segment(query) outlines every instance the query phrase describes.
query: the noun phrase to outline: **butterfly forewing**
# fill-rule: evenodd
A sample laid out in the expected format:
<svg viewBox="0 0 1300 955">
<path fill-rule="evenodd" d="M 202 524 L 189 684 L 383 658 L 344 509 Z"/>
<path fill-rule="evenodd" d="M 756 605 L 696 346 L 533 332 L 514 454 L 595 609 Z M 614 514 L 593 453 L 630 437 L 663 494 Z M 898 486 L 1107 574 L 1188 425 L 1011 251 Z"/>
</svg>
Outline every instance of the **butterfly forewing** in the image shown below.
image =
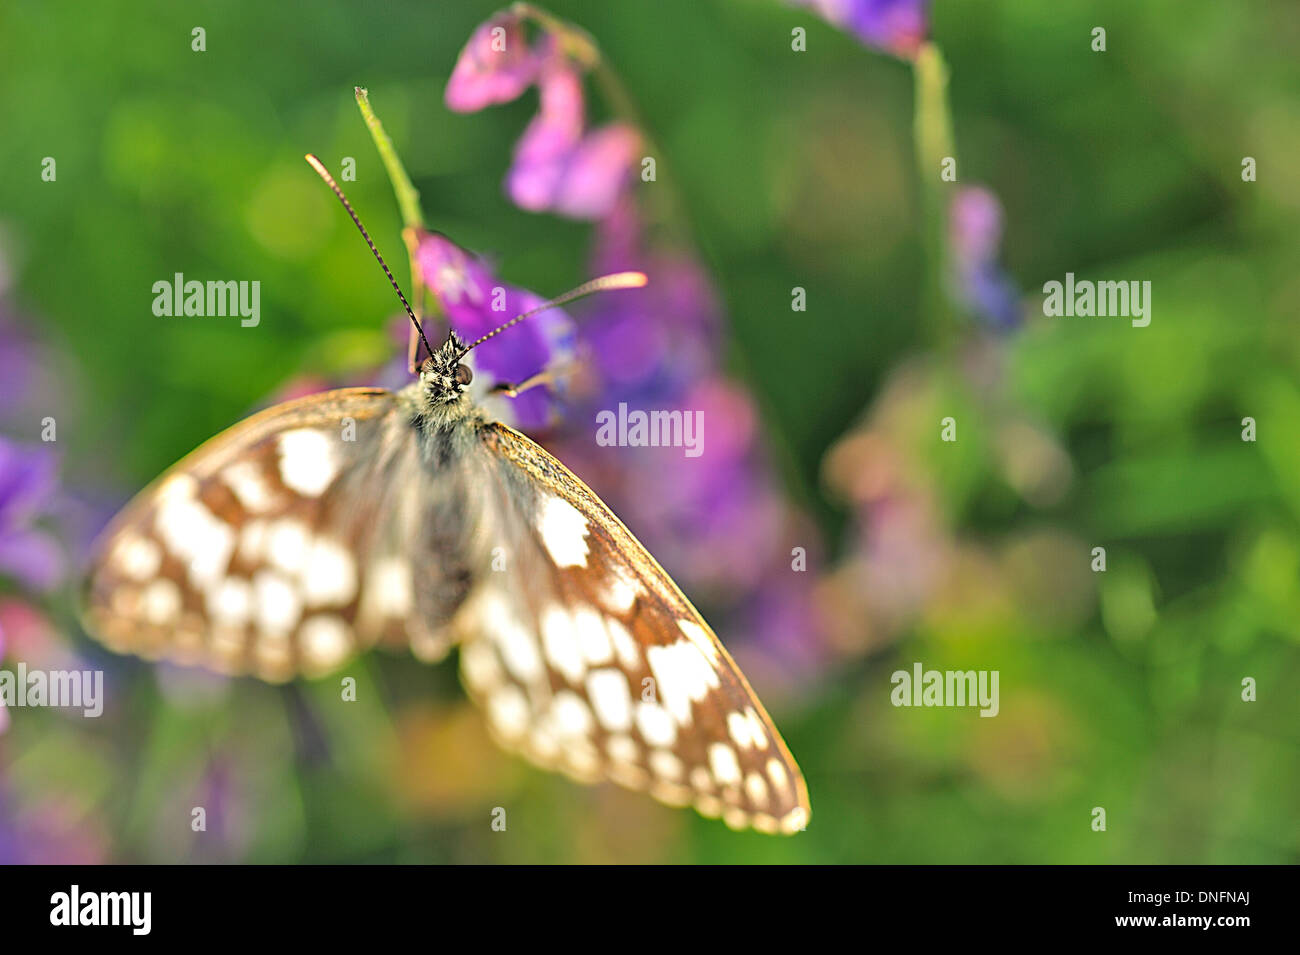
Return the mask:
<svg viewBox="0 0 1300 955">
<path fill-rule="evenodd" d="M 500 545 L 496 572 L 488 573 L 456 619 L 464 682 L 485 710 L 497 740 L 539 764 L 586 781 L 604 779 L 647 792 L 672 805 L 692 805 L 707 816 L 721 816 L 731 827 L 790 832 L 804 827 L 810 815 L 803 777 L 753 691 L 712 631 L 658 564 L 593 492 L 547 452 L 512 429 L 493 422 L 480 431 L 500 476 L 500 498 L 493 506 Z"/>
<path fill-rule="evenodd" d="M 445 646 L 438 628 L 463 597 L 466 574 L 453 560 L 417 568 L 411 559 L 430 516 L 419 494 L 424 473 L 411 428 L 392 392 L 373 389 L 345 389 L 279 405 L 214 438 L 170 470 L 134 501 L 106 531 L 87 586 L 87 627 L 113 649 L 277 681 L 327 672 L 363 647 L 382 641 L 409 642 L 426 657 L 435 658 Z"/>
</svg>

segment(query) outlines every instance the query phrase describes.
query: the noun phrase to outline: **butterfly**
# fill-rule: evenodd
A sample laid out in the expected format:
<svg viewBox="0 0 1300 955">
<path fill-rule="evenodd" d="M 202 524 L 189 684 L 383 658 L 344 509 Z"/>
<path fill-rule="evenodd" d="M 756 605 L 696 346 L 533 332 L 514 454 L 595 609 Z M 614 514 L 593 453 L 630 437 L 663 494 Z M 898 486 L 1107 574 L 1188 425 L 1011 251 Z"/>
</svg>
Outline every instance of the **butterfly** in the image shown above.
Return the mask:
<svg viewBox="0 0 1300 955">
<path fill-rule="evenodd" d="M 588 783 L 607 780 L 722 820 L 732 828 L 791 833 L 805 827 L 811 810 L 803 776 L 764 708 L 722 644 L 671 578 L 593 491 L 541 446 L 487 414 L 470 396 L 470 351 L 531 312 L 468 344 L 453 332 L 418 365 L 418 377 L 401 391 L 349 387 L 290 401 L 258 413 L 205 443 L 142 491 L 106 528 L 87 576 L 83 615 L 87 630 L 112 650 L 276 682 L 328 674 L 372 646 L 408 647 L 422 661 L 435 662 L 457 647 L 462 681 L 499 744 L 540 766 Z M 357 224 L 424 340 L 424 331 L 350 204 L 325 168 L 308 156 Z M 593 290 L 644 284 L 644 275 L 627 273 L 592 282 L 542 307 L 552 307 Z"/>
</svg>

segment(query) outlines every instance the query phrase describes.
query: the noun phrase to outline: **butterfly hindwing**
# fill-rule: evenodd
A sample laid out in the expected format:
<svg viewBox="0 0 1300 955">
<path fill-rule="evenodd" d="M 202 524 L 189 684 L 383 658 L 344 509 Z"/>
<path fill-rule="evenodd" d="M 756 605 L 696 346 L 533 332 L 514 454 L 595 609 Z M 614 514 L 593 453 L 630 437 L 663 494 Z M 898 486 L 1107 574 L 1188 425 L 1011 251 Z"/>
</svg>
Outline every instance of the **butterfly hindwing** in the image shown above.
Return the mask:
<svg viewBox="0 0 1300 955">
<path fill-rule="evenodd" d="M 428 485 L 410 425 L 397 395 L 384 390 L 355 388 L 315 395 L 268 409 L 206 443 L 143 491 L 105 532 L 86 593 L 86 626 L 112 649 L 276 681 L 327 672 L 361 648 L 380 642 L 409 642 L 423 658 L 437 658 L 445 648 L 440 626 L 465 594 L 467 573 L 450 547 L 440 561 L 414 566 L 411 555 L 426 552 L 416 538 L 429 532 L 431 502 L 419 494 Z"/>
<path fill-rule="evenodd" d="M 491 423 L 479 430 L 498 475 L 497 526 L 501 565 L 485 575 L 455 621 L 466 688 L 484 708 L 498 741 L 546 768 L 558 769 L 584 781 L 608 779 L 675 805 L 690 805 L 737 828 L 793 832 L 806 825 L 810 809 L 802 775 L 763 707 L 717 637 L 661 567 L 593 492 L 544 449 L 503 424 Z"/>
</svg>

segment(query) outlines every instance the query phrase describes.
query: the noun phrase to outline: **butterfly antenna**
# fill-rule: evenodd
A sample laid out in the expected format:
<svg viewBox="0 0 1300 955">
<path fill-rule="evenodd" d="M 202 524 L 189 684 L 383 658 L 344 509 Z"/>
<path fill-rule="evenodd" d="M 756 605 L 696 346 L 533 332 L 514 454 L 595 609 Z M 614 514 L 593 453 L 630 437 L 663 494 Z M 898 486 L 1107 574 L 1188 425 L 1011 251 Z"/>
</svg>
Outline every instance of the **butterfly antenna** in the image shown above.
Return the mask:
<svg viewBox="0 0 1300 955">
<path fill-rule="evenodd" d="M 345 195 L 330 173 L 314 155 L 306 154 L 305 159 L 336 195 L 356 225 L 387 277 L 402 303 L 429 355 L 434 355 L 434 350 L 425 336 L 422 327 L 399 286 L 361 221 L 353 209 Z"/>
<path fill-rule="evenodd" d="M 467 346 L 462 355 L 505 330 L 540 312 L 563 305 L 575 300 L 600 291 L 638 288 L 643 287 L 649 282 L 644 272 L 628 271 L 605 275 L 584 283 L 576 288 L 523 313 L 496 328 Z"/>
</svg>

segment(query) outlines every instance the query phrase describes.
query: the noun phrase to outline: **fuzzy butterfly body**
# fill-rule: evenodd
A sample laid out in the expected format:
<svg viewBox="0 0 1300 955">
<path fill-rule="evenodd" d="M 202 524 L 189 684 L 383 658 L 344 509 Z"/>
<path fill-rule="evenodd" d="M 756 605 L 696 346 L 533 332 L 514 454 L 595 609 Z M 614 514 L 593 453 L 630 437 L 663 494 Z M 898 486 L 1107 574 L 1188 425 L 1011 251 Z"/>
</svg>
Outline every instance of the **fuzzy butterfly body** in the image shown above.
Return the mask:
<svg viewBox="0 0 1300 955">
<path fill-rule="evenodd" d="M 400 392 L 349 388 L 287 403 L 258 414 L 201 447 L 143 492 L 107 530 L 87 583 L 86 626 L 112 649 L 276 681 L 328 673 L 368 646 L 404 644 L 430 662 L 458 645 L 462 680 L 501 744 L 540 765 L 589 783 L 607 779 L 667 802 L 765 832 L 797 832 L 809 819 L 808 795 L 800 771 L 749 685 L 715 635 L 669 577 L 595 494 L 548 452 L 511 428 L 489 419 L 470 399 L 464 344 L 453 335 L 423 363 L 418 380 Z"/>
</svg>

